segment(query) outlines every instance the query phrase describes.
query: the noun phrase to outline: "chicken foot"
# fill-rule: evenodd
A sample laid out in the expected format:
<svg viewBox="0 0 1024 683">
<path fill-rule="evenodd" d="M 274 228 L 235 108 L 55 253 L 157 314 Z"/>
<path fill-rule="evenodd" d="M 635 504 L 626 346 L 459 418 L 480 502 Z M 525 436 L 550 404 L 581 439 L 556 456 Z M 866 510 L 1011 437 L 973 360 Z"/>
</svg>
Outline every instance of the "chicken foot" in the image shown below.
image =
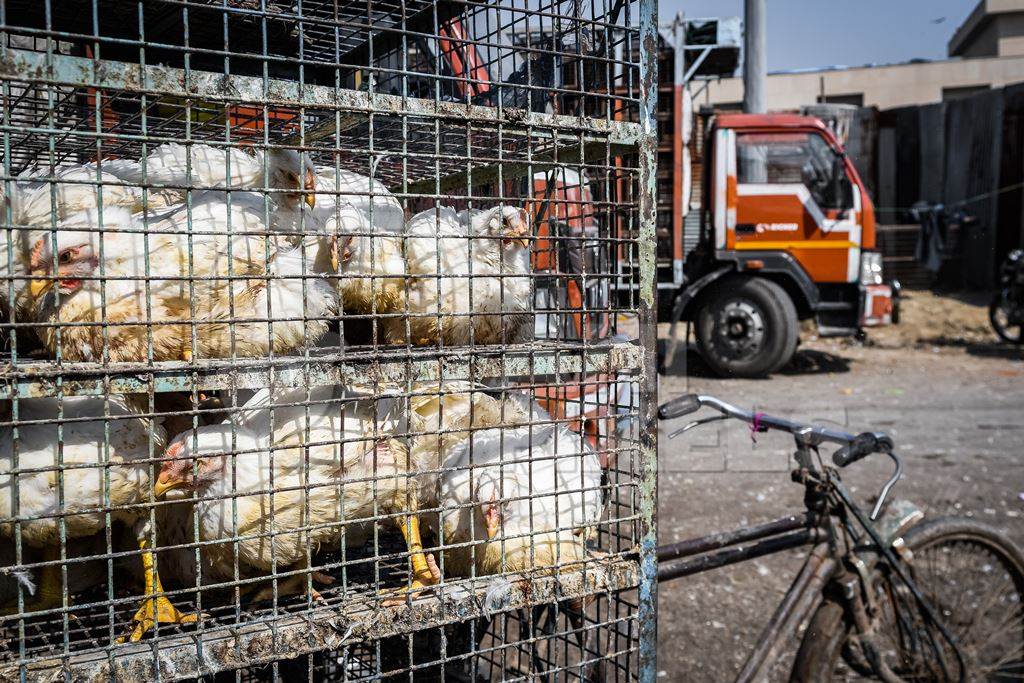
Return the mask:
<svg viewBox="0 0 1024 683">
<path fill-rule="evenodd" d="M 139 546 L 142 551 L 142 561 L 145 584 L 145 596 L 141 605 L 132 619 L 133 629 L 128 639 L 133 642 L 141 639 L 143 635 L 157 624 L 181 624 L 197 622 L 198 615 L 181 613 L 165 596 L 161 581 L 155 565 L 153 552 L 148 550 L 149 540 L 144 535 L 139 542 Z M 117 642 L 122 643 L 127 639 L 122 636 Z"/>
<path fill-rule="evenodd" d="M 441 581 L 441 574 L 433 555 L 424 553 L 423 548 L 418 515 L 410 514 L 405 523 L 400 524 L 400 528 L 410 553 L 410 559 L 412 567 L 412 580 L 408 587 L 385 591 L 393 596 L 384 601 L 384 606 L 393 606 L 403 604 L 407 597 L 412 597 Z"/>
</svg>

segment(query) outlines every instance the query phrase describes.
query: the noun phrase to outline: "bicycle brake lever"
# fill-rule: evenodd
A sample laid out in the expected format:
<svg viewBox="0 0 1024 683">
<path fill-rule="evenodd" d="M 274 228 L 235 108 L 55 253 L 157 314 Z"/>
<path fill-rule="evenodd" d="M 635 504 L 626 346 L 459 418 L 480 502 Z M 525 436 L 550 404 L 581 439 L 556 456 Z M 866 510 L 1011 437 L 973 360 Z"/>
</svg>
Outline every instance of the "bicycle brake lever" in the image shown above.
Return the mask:
<svg viewBox="0 0 1024 683">
<path fill-rule="evenodd" d="M 893 474 L 881 490 L 878 498 L 870 516 L 871 521 L 877 521 L 885 501 L 894 485 L 897 483 L 902 476 L 903 470 L 902 463 L 896 454 L 890 451 L 882 451 L 892 459 L 895 464 L 895 468 Z"/>
<path fill-rule="evenodd" d="M 687 424 L 681 428 L 669 434 L 667 439 L 673 439 L 696 427 L 712 422 L 729 419 L 729 415 L 719 415 L 701 419 Z"/>
</svg>

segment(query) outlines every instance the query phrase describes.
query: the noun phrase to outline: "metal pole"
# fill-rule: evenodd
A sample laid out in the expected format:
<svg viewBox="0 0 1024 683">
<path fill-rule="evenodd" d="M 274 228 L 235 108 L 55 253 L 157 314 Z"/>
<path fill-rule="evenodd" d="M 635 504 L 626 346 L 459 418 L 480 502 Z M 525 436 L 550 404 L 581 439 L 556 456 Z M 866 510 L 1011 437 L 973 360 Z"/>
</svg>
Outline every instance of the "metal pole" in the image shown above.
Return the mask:
<svg viewBox="0 0 1024 683">
<path fill-rule="evenodd" d="M 765 0 L 745 0 L 744 63 L 743 73 L 744 77 L 744 93 L 743 108 L 745 113 L 763 113 L 767 112 L 766 91 L 766 30 L 765 23 L 766 15 Z"/>
</svg>

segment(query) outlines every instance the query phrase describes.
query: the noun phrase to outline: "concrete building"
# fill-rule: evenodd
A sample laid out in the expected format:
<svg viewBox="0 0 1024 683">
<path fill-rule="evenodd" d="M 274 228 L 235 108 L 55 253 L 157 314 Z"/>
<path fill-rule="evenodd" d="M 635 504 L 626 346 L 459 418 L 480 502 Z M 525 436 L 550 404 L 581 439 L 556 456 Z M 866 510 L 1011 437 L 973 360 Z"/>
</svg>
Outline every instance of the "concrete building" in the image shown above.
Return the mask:
<svg viewBox="0 0 1024 683">
<path fill-rule="evenodd" d="M 934 61 L 913 61 L 909 63 L 855 67 L 832 67 L 772 73 L 767 77 L 768 110 L 786 110 L 817 102 L 844 103 L 885 109 L 902 106 L 932 103 L 972 95 L 984 90 L 1024 81 L 1024 0 L 980 0 L 979 4 L 955 32 L 948 45 L 949 59 Z M 737 77 L 710 82 L 697 99 L 698 104 L 710 104 L 720 108 L 740 108 L 743 95 L 743 80 Z"/>
<path fill-rule="evenodd" d="M 955 32 L 948 45 L 948 53 L 950 57 L 974 58 L 1024 56 L 1024 0 L 981 0 L 965 21 Z"/>
</svg>

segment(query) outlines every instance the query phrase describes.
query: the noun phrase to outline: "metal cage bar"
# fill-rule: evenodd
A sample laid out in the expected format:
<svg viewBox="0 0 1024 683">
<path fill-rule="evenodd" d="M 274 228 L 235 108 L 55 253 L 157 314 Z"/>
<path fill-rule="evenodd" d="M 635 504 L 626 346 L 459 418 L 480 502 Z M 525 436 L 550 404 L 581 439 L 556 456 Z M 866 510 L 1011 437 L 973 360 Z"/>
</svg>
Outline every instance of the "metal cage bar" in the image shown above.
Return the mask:
<svg viewBox="0 0 1024 683">
<path fill-rule="evenodd" d="M 654 681 L 655 673 L 655 396 L 654 242 L 656 6 L 653 0 L 509 0 L 500 4 L 438 0 L 259 0 L 0 0 L 0 273 L 3 355 L 0 390 L 0 678 L 177 679 L 228 673 L 237 680 L 558 679 Z M 616 288 L 622 273 L 639 273 L 638 288 Z"/>
</svg>

